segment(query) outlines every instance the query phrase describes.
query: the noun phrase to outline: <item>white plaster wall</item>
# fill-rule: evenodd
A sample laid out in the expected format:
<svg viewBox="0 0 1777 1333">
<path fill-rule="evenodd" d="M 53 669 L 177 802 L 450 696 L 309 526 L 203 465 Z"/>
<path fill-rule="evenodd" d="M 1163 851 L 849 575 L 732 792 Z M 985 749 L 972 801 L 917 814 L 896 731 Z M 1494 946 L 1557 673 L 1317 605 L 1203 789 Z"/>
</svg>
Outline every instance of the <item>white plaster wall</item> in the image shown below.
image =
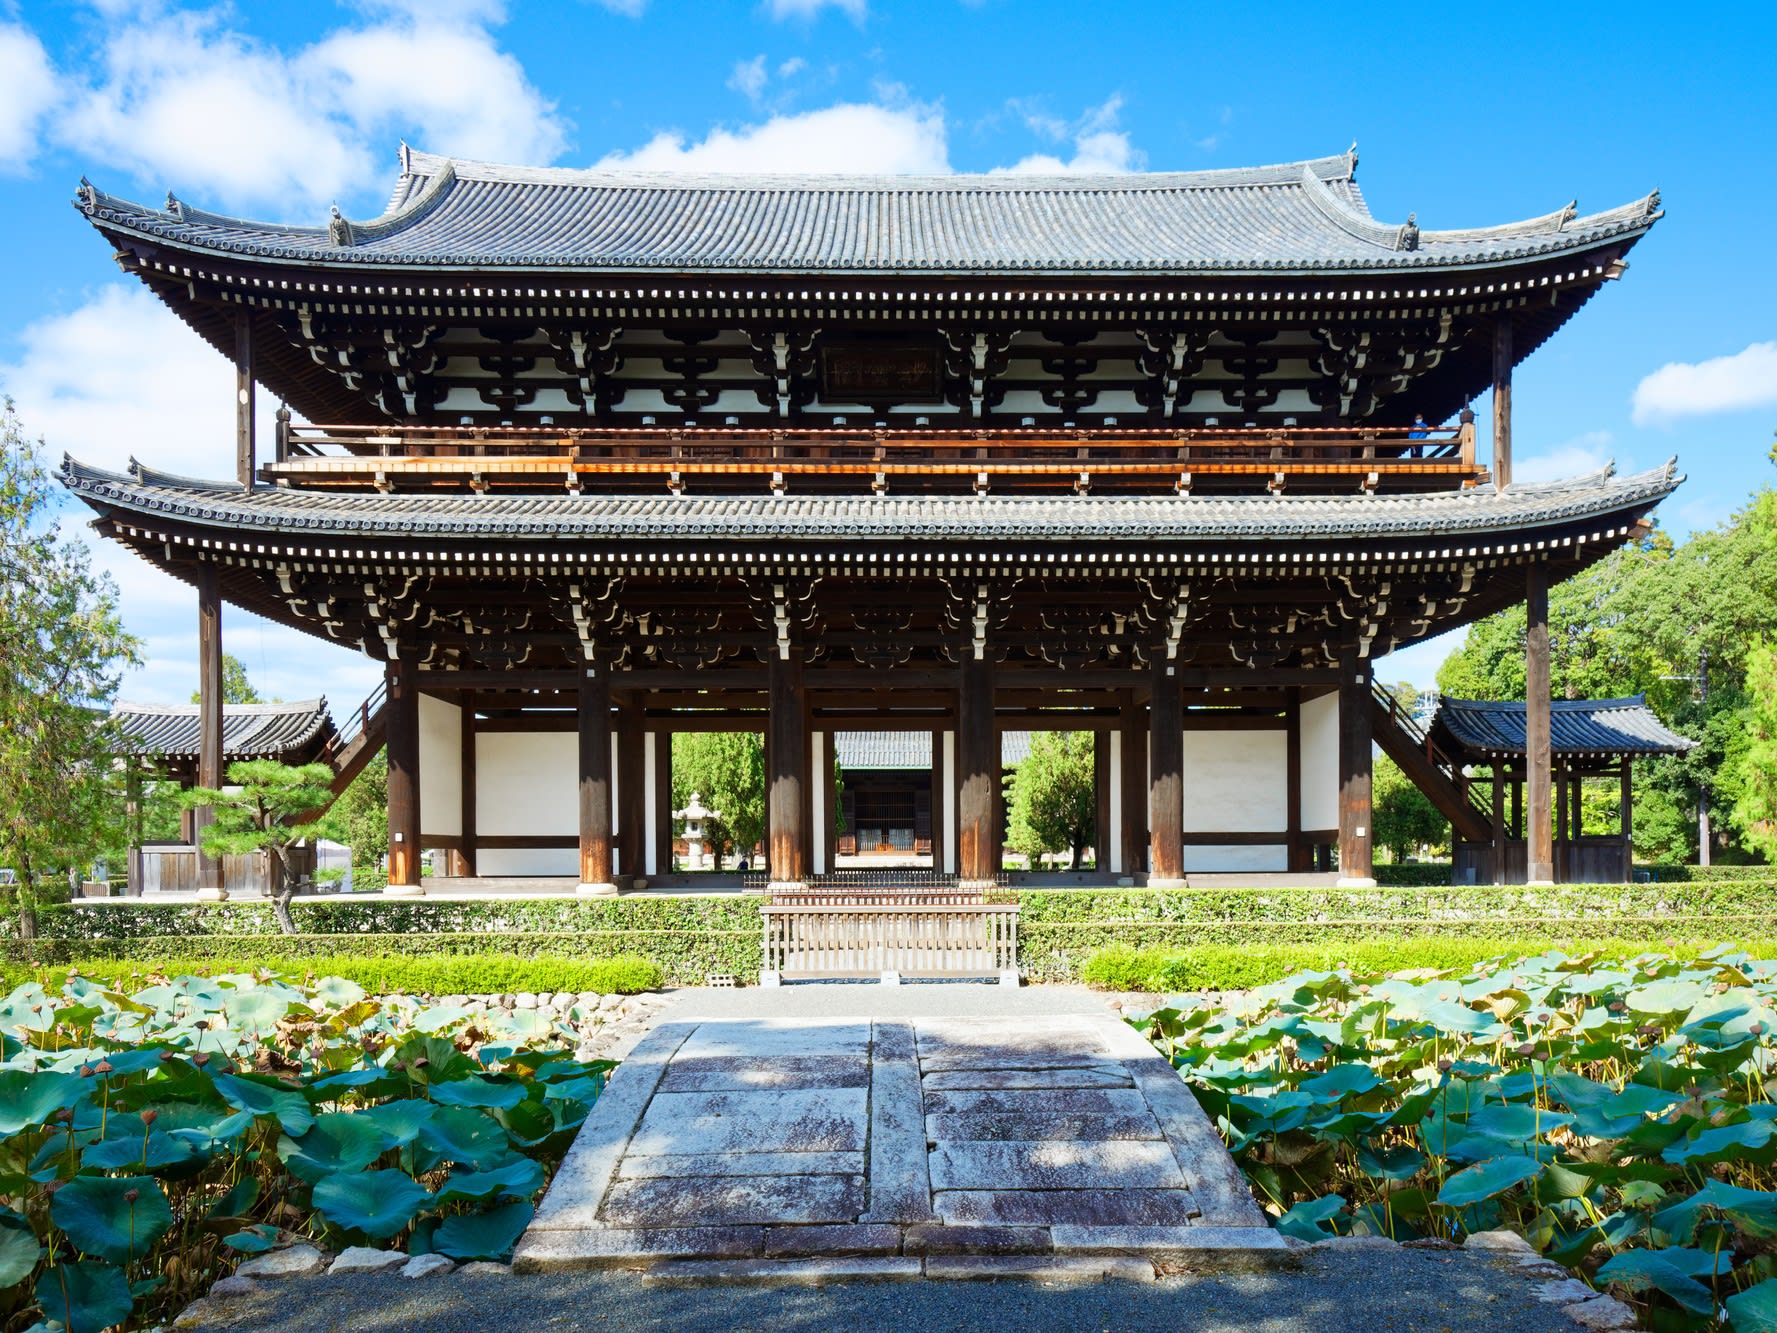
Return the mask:
<svg viewBox="0 0 1777 1333">
<path fill-rule="evenodd" d="M 1186 872 L 1284 872 L 1288 870 L 1287 847 L 1279 845 L 1187 845 L 1183 850 L 1183 865 Z"/>
<path fill-rule="evenodd" d="M 1337 690 L 1324 695 L 1304 701 L 1301 707 L 1301 815 L 1304 830 L 1338 829 L 1338 775 L 1339 727 Z"/>
<path fill-rule="evenodd" d="M 461 707 L 421 693 L 419 700 L 420 819 L 422 835 L 456 836 L 461 834 L 462 787 Z"/>
<path fill-rule="evenodd" d="M 1270 730 L 1205 731 L 1189 730 L 1184 733 L 1184 831 L 1189 832 L 1282 832 L 1288 828 L 1287 791 L 1287 735 L 1282 729 Z"/>
<path fill-rule="evenodd" d="M 480 848 L 477 852 L 477 872 L 484 876 L 553 877 L 579 878 L 578 852 L 576 848 L 550 849 L 496 849 Z"/>
<path fill-rule="evenodd" d="M 497 836 L 549 835 L 578 836 L 578 738 L 575 732 L 482 732 L 477 733 L 476 815 L 478 835 Z M 569 856 L 575 867 L 567 873 L 577 873 L 577 856 Z M 483 874 L 509 873 L 484 869 Z"/>
</svg>

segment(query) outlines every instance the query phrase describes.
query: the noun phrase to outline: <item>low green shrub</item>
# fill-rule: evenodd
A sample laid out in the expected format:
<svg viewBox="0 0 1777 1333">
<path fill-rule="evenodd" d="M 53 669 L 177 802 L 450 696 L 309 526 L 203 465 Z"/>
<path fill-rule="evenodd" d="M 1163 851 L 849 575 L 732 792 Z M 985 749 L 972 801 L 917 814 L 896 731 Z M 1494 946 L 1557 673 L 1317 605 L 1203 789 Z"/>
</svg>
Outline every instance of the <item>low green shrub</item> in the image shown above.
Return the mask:
<svg viewBox="0 0 1777 1333">
<path fill-rule="evenodd" d="M 1082 983 L 1104 989 L 1122 991 L 1138 991 L 1158 989 L 1157 977 L 1161 968 L 1170 960 L 1166 950 L 1151 947 L 1140 948 L 1127 944 L 1119 943 L 1111 945 L 1088 958 L 1080 968 L 1079 976 Z"/>
</svg>

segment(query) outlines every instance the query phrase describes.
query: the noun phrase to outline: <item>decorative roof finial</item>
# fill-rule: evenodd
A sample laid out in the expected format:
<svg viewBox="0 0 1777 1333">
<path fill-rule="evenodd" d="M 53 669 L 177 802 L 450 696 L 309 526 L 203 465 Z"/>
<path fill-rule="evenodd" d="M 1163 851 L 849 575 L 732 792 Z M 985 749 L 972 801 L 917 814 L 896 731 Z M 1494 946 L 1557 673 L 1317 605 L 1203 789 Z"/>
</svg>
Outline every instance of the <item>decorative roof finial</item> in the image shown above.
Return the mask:
<svg viewBox="0 0 1777 1333">
<path fill-rule="evenodd" d="M 329 245 L 348 248 L 354 244 L 351 226 L 336 204 L 331 206 L 327 229 Z"/>
<path fill-rule="evenodd" d="M 1657 187 L 1648 196 L 1646 202 L 1646 215 L 1651 217 L 1661 211 L 1661 192 Z"/>
<path fill-rule="evenodd" d="M 88 178 L 82 175 L 76 190 L 76 202 L 83 211 L 90 216 L 96 211 L 96 201 L 97 191 Z"/>
<path fill-rule="evenodd" d="M 182 221 L 184 220 L 184 206 L 181 202 L 169 188 L 166 195 L 165 212 Z"/>
<path fill-rule="evenodd" d="M 1569 201 L 1561 211 L 1556 231 L 1564 231 L 1577 215 L 1577 199 Z"/>
<path fill-rule="evenodd" d="M 1347 151 L 1348 170 L 1353 178 L 1359 161 L 1358 142 L 1354 139 Z"/>
<path fill-rule="evenodd" d="M 405 175 L 411 174 L 411 146 L 403 139 L 400 144 L 399 157 L 401 173 Z"/>
<path fill-rule="evenodd" d="M 1410 212 L 1406 223 L 1400 228 L 1397 238 L 1396 249 L 1404 251 L 1414 251 L 1418 249 L 1420 236 L 1420 230 L 1416 220 L 1416 213 Z"/>
</svg>

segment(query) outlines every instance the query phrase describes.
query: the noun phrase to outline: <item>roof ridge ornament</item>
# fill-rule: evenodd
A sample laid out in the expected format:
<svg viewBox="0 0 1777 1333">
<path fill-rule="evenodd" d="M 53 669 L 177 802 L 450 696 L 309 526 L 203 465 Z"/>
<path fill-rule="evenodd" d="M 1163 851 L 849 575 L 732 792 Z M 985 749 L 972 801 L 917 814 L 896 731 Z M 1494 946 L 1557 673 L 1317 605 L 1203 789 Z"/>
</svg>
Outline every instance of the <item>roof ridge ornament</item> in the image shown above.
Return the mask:
<svg viewBox="0 0 1777 1333">
<path fill-rule="evenodd" d="M 1416 218 L 1416 212 L 1410 212 L 1407 221 L 1400 227 L 1395 246 L 1396 251 L 1414 251 L 1419 248 L 1420 230 Z"/>
<path fill-rule="evenodd" d="M 1567 227 L 1577 216 L 1577 198 L 1568 202 L 1560 212 L 1556 228 L 1557 232 L 1565 231 Z"/>
<path fill-rule="evenodd" d="M 166 194 L 164 211 L 178 221 L 185 222 L 185 207 L 170 188 Z"/>
<path fill-rule="evenodd" d="M 327 231 L 329 245 L 338 248 L 352 248 L 354 241 L 351 224 L 343 215 L 336 203 L 330 209 Z"/>
<path fill-rule="evenodd" d="M 1354 138 L 1346 153 L 1348 178 L 1355 180 L 1356 173 L 1359 162 L 1358 142 Z"/>
<path fill-rule="evenodd" d="M 90 217 L 96 212 L 98 191 L 84 174 L 80 177 L 76 192 L 76 203 Z"/>
</svg>

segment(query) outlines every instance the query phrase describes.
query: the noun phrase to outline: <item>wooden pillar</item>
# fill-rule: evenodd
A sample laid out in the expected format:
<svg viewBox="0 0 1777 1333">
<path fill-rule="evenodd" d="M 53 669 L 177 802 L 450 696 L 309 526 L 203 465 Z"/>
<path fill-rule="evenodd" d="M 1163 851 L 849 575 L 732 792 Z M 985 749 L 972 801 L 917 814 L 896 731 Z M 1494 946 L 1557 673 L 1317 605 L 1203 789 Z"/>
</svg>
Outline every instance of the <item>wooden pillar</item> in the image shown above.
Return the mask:
<svg viewBox="0 0 1777 1333">
<path fill-rule="evenodd" d="M 1532 562 L 1527 573 L 1526 712 L 1526 802 L 1527 884 L 1544 884 L 1554 882 L 1551 811 L 1550 650 L 1548 619 L 1548 570 L 1541 562 Z"/>
<path fill-rule="evenodd" d="M 668 874 L 673 873 L 672 754 L 672 734 L 664 729 L 649 734 L 652 744 L 654 826 L 652 832 L 655 863 L 653 873 Z"/>
<path fill-rule="evenodd" d="M 1507 839 L 1508 833 L 1505 817 L 1506 786 L 1507 782 L 1504 766 L 1495 759 L 1491 771 L 1492 836 L 1493 840 L 1492 861 L 1492 882 L 1497 885 L 1506 883 L 1507 861 Z"/>
<path fill-rule="evenodd" d="M 812 757 L 811 766 L 811 779 L 808 785 L 808 840 L 807 863 L 816 876 L 832 871 L 835 846 L 833 732 L 813 729 L 811 720 L 810 740 Z"/>
<path fill-rule="evenodd" d="M 1112 731 L 1099 730 L 1094 733 L 1094 773 L 1095 819 L 1094 848 L 1096 872 L 1101 878 L 1112 870 L 1111 846 L 1117 834 L 1114 825 L 1112 794 Z"/>
<path fill-rule="evenodd" d="M 252 487 L 256 470 L 254 349 L 251 312 L 243 308 L 236 311 L 235 320 L 234 357 L 236 376 L 236 430 L 237 478 L 243 486 Z"/>
<path fill-rule="evenodd" d="M 774 652 L 768 664 L 769 715 L 766 751 L 768 806 L 768 863 L 770 884 L 774 887 L 800 886 L 806 878 L 804 818 L 809 759 L 806 704 L 801 657 L 793 655 L 787 659 Z"/>
<path fill-rule="evenodd" d="M 1374 885 L 1372 839 L 1372 695 L 1369 663 L 1352 646 L 1341 654 L 1339 694 L 1339 886 L 1366 887 Z"/>
<path fill-rule="evenodd" d="M 1175 666 L 1160 652 L 1156 652 L 1152 668 L 1149 757 L 1150 888 L 1182 887 L 1183 758 L 1182 699 Z"/>
<path fill-rule="evenodd" d="M 463 876 L 477 876 L 477 751 L 476 698 L 474 691 L 465 689 L 459 695 L 461 725 L 460 730 L 460 819 L 461 843 L 458 859 L 458 869 Z"/>
<path fill-rule="evenodd" d="M 1622 844 L 1623 882 L 1627 883 L 1633 881 L 1633 823 L 1631 761 L 1628 757 L 1623 757 L 1620 767 L 1620 835 Z"/>
<path fill-rule="evenodd" d="M 1492 424 L 1493 434 L 1491 466 L 1496 488 L 1503 489 L 1511 483 L 1512 465 L 1512 409 L 1513 327 L 1509 313 L 1501 312 L 1494 326 L 1493 348 Z"/>
<path fill-rule="evenodd" d="M 1518 840 L 1524 840 L 1525 830 L 1523 811 L 1524 783 L 1522 766 L 1510 772 L 1510 823 L 1511 837 Z"/>
<path fill-rule="evenodd" d="M 967 651 L 959 668 L 956 758 L 957 776 L 957 832 L 959 881 L 966 886 L 992 886 L 1000 868 L 999 792 L 1001 765 L 1000 744 L 995 713 L 993 664 Z"/>
<path fill-rule="evenodd" d="M 1147 740 L 1148 730 L 1145 717 L 1132 691 L 1124 691 L 1124 696 L 1119 740 L 1121 817 L 1121 870 L 1126 876 L 1146 871 L 1148 850 L 1147 803 L 1142 797 L 1148 786 Z"/>
<path fill-rule="evenodd" d="M 1554 845 L 1556 876 L 1562 882 L 1570 882 L 1572 873 L 1569 803 L 1571 784 L 1565 772 L 1554 775 L 1554 784 L 1556 809 L 1554 825 L 1555 833 Z"/>
<path fill-rule="evenodd" d="M 197 584 L 199 603 L 199 695 L 200 727 L 196 785 L 214 790 L 220 788 L 225 781 L 223 741 L 224 709 L 219 571 L 213 563 L 204 560 L 197 568 Z M 197 895 L 204 900 L 226 899 L 222 860 L 206 856 L 201 849 L 201 835 L 213 820 L 213 812 L 208 806 L 195 809 L 191 823 L 192 841 L 199 846 L 197 858 Z"/>
<path fill-rule="evenodd" d="M 424 893 L 421 870 L 419 692 L 416 666 L 410 659 L 394 659 L 386 664 L 387 723 L 386 738 L 388 765 L 389 893 L 416 895 Z"/>
<path fill-rule="evenodd" d="M 1301 791 L 1302 780 L 1301 719 L 1302 692 L 1300 687 L 1290 687 L 1286 693 L 1286 831 L 1287 835 L 1286 866 L 1291 873 L 1310 870 L 1309 852 L 1303 840 Z"/>
<path fill-rule="evenodd" d="M 617 801 L 617 843 L 623 880 L 630 881 L 645 877 L 644 852 L 646 815 L 645 766 L 642 694 L 637 691 L 625 691 L 618 710 L 616 791 Z"/>
<path fill-rule="evenodd" d="M 581 896 L 610 896 L 618 891 L 613 878 L 612 763 L 612 729 L 610 679 L 601 665 L 585 664 L 582 669 L 577 691 L 578 761 L 579 884 L 576 893 Z"/>
</svg>

